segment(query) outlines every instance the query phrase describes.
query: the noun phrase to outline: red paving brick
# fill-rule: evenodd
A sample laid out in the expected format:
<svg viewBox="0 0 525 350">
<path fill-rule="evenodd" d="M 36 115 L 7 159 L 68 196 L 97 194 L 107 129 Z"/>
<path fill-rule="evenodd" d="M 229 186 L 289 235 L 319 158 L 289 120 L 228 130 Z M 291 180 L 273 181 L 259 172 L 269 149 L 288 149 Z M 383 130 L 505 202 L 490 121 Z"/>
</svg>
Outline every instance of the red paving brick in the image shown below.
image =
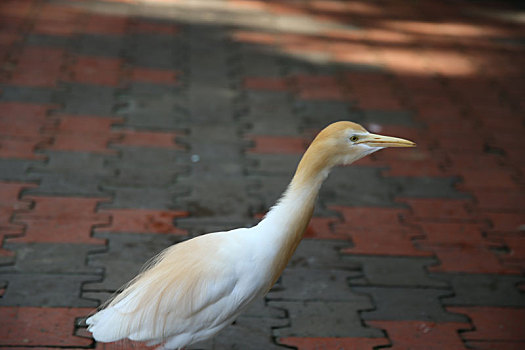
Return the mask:
<svg viewBox="0 0 525 350">
<path fill-rule="evenodd" d="M 333 229 L 333 225 L 339 222 L 339 220 L 335 218 L 316 217 L 312 217 L 304 235 L 304 238 L 317 239 L 347 239 L 347 237 L 336 234 Z"/>
<path fill-rule="evenodd" d="M 107 118 L 92 116 L 82 116 L 62 115 L 58 117 L 58 124 L 56 128 L 48 134 L 53 135 L 53 142 L 47 149 L 67 151 L 77 151 L 99 153 L 115 153 L 116 151 L 108 148 L 109 143 L 119 139 L 119 135 L 111 131 L 111 126 L 115 123 L 122 122 L 121 118 Z"/>
<path fill-rule="evenodd" d="M 341 349 L 364 350 L 370 350 L 381 345 L 388 345 L 388 340 L 381 338 L 353 338 L 349 337 L 333 338 L 328 337 L 324 338 L 319 337 L 315 338 L 309 337 L 287 337 L 285 338 L 280 338 L 279 343 L 297 348 L 299 350 L 328 350 Z"/>
<path fill-rule="evenodd" d="M 284 91 L 288 90 L 286 81 L 282 78 L 254 77 L 244 78 L 244 87 L 248 89 L 261 90 L 267 90 Z"/>
<path fill-rule="evenodd" d="M 103 241 L 91 237 L 92 227 L 100 225 L 108 225 L 110 221 L 110 217 L 105 214 L 94 213 L 96 205 L 107 198 L 54 197 L 23 197 L 34 201 L 34 208 L 30 211 L 16 214 L 12 222 L 26 225 L 25 235 L 11 239 L 11 241 L 28 243 L 33 242 L 50 242 L 73 243 L 102 244 Z"/>
<path fill-rule="evenodd" d="M 440 323 L 420 321 L 407 321 L 397 320 L 395 321 L 366 321 L 372 327 L 385 329 L 392 343 L 392 349 L 399 350 L 464 350 L 465 348 L 457 330 L 472 328 L 468 323 L 458 323 L 454 322 Z"/>
<path fill-rule="evenodd" d="M 45 155 L 39 154 L 34 153 L 37 148 L 44 147 L 50 142 L 50 139 L 46 137 L 14 137 L 4 136 L 0 135 L 0 158 L 10 158 L 33 159 L 37 160 L 40 159 L 45 159 Z"/>
<path fill-rule="evenodd" d="M 484 216 L 490 220 L 491 224 L 490 232 L 498 232 L 496 233 L 506 232 L 510 233 L 523 231 L 523 227 L 525 227 L 525 212 L 518 213 L 506 212 L 483 212 Z"/>
<path fill-rule="evenodd" d="M 87 33 L 93 34 L 114 35 L 121 35 L 125 34 L 127 25 L 129 20 L 128 17 L 119 16 L 103 15 L 98 14 L 96 15 L 90 15 L 82 28 L 82 32 Z"/>
<path fill-rule="evenodd" d="M 76 133 L 80 134 L 85 133 L 106 133 L 110 130 L 111 126 L 117 123 L 121 123 L 125 120 L 121 118 L 116 118 L 95 116 L 73 115 L 60 115 L 55 118 L 57 118 L 58 124 L 54 131 L 57 133 Z"/>
<path fill-rule="evenodd" d="M 135 20 L 133 24 L 133 31 L 140 33 L 161 34 L 176 35 L 180 28 L 176 25 L 171 23 L 161 23 L 146 21 L 139 20 Z"/>
<path fill-rule="evenodd" d="M 146 82 L 158 84 L 175 84 L 178 72 L 173 71 L 169 70 L 155 69 L 139 67 L 134 67 L 131 72 L 131 80 L 139 82 Z"/>
<path fill-rule="evenodd" d="M 177 218 L 189 216 L 185 211 L 152 210 L 142 209 L 105 209 L 98 212 L 105 214 L 110 215 L 112 219 L 110 225 L 96 229 L 96 231 L 111 232 L 140 233 L 147 233 L 170 234 L 184 235 L 187 232 L 178 228 L 173 225 L 173 220 Z"/>
<path fill-rule="evenodd" d="M 254 147 L 249 149 L 248 152 L 252 153 L 267 154 L 302 154 L 305 150 L 307 145 L 307 141 L 301 137 L 290 137 L 253 135 L 248 137 L 255 143 Z"/>
<path fill-rule="evenodd" d="M 116 86 L 119 84 L 120 76 L 120 69 L 122 65 L 122 60 L 113 58 L 78 56 L 72 68 L 70 79 L 75 82 L 99 85 Z"/>
<path fill-rule="evenodd" d="M 423 256 L 428 256 L 433 254 L 431 252 L 420 250 L 414 246 L 413 241 L 419 234 L 411 230 L 403 229 L 378 229 L 374 230 L 362 229 L 355 229 L 350 226 L 338 226 L 335 230 L 336 235 L 351 239 L 353 246 L 342 250 L 343 253 L 373 255 L 386 255 Z"/>
<path fill-rule="evenodd" d="M 277 40 L 275 34 L 259 32 L 247 31 L 241 30 L 237 30 L 232 33 L 232 39 L 236 41 L 248 43 L 258 44 L 271 45 L 276 44 Z"/>
<path fill-rule="evenodd" d="M 60 72 L 64 57 L 65 52 L 63 49 L 55 48 L 25 47 L 19 58 L 15 69 L 9 81 L 12 84 L 28 86 L 49 87 L 55 87 L 60 77 Z"/>
<path fill-rule="evenodd" d="M 173 132 L 148 131 L 121 129 L 112 129 L 113 125 L 124 122 L 123 118 L 116 118 L 92 116 L 72 115 L 60 115 L 55 118 L 56 126 L 48 130 L 47 133 L 53 140 L 52 144 L 42 148 L 54 150 L 115 154 L 117 150 L 109 148 L 109 144 L 125 146 L 148 147 L 152 147 L 178 149 L 185 149 L 180 145 L 176 144 L 175 140 L 178 134 Z"/>
<path fill-rule="evenodd" d="M 35 187 L 37 185 L 30 183 L 0 182 L 0 256 L 13 256 L 12 252 L 6 250 L 2 248 L 2 243 L 5 235 L 21 235 L 24 229 L 23 225 L 14 224 L 10 221 L 15 212 L 27 210 L 31 207 L 31 201 L 18 199 L 22 191 L 27 188 Z"/>
<path fill-rule="evenodd" d="M 303 99 L 322 100 L 344 100 L 344 93 L 339 83 L 335 77 L 331 76 L 296 75 L 294 78 L 294 82 L 298 89 L 299 97 Z"/>
<path fill-rule="evenodd" d="M 502 258 L 506 263 L 515 264 L 525 267 L 525 236 L 521 235 L 508 235 L 503 237 L 503 241 L 508 248 L 510 252 Z"/>
<path fill-rule="evenodd" d="M 2 323 L 2 327 L 0 327 L 0 345 L 19 346 L 39 346 L 44 347 L 48 346 L 67 347 L 86 347 L 92 344 L 92 339 L 78 337 L 73 335 L 74 329 L 75 319 L 86 315 L 94 310 L 86 308 L 56 308 L 34 307 L 12 307 L 2 306 L 0 309 L 0 323 Z"/>
<path fill-rule="evenodd" d="M 484 171 L 468 170 L 462 170 L 460 174 L 462 177 L 462 182 L 459 187 L 466 190 L 467 192 L 477 188 L 499 189 L 502 191 L 520 191 L 520 185 L 516 182 L 517 173 L 511 169 L 501 168 L 499 169 L 485 169 Z"/>
<path fill-rule="evenodd" d="M 342 215 L 344 223 L 341 225 L 351 225 L 355 228 L 373 229 L 376 228 L 388 228 L 403 227 L 400 220 L 402 215 L 406 215 L 409 209 L 399 208 L 364 207 L 330 206 L 330 209 L 338 212 Z"/>
<path fill-rule="evenodd" d="M 489 246 L 483 245 L 473 245 L 469 244 L 455 245 L 445 245 L 429 244 L 422 242 L 417 244 L 424 250 L 430 251 L 435 254 L 440 262 L 440 265 L 429 267 L 429 271 L 438 272 L 457 272 L 477 274 L 519 274 L 520 270 L 514 267 L 505 265 L 501 262 L 493 251 L 491 251 Z"/>
<path fill-rule="evenodd" d="M 12 102 L 0 102 L 0 135 L 4 136 L 19 137 L 40 137 L 42 130 L 50 127 L 53 125 L 54 121 L 47 118 L 48 112 L 55 106 L 51 105 L 42 105 Z"/>
<path fill-rule="evenodd" d="M 477 223 L 451 222 L 419 222 L 418 225 L 424 233 L 424 242 L 432 244 L 451 245 L 476 244 L 482 244 L 486 241 L 486 237 L 484 237 L 482 230 L 484 226 Z"/>
<path fill-rule="evenodd" d="M 44 105 L 30 104 L 15 102 L 0 102 L 0 157 L 7 158 L 42 159 L 46 157 L 41 154 L 35 154 L 35 150 L 48 144 L 51 140 L 49 137 L 41 134 L 42 131 L 52 126 L 54 121 L 46 117 L 49 111 L 56 106 L 52 105 Z"/>
<path fill-rule="evenodd" d="M 473 219 L 468 207 L 472 205 L 472 201 L 467 199 L 450 199 L 414 198 L 398 198 L 398 202 L 406 203 L 410 208 L 411 213 L 406 215 L 407 221 L 424 221 L 472 221 Z"/>
<path fill-rule="evenodd" d="M 413 239 L 421 236 L 421 232 L 413 227 L 402 224 L 400 220 L 402 215 L 407 213 L 408 209 L 390 208 L 366 207 L 342 207 L 338 206 L 329 208 L 339 212 L 343 217 L 343 222 L 333 225 L 336 236 L 345 237 L 353 242 L 353 247 L 343 249 L 344 253 L 358 254 L 387 255 L 427 256 L 432 254 L 429 252 L 418 250 L 413 244 Z"/>
<path fill-rule="evenodd" d="M 184 149 L 183 146 L 176 144 L 176 139 L 179 134 L 172 132 L 149 131 L 127 130 L 115 130 L 115 133 L 121 136 L 118 140 L 113 143 L 116 145 L 126 146 L 149 147 L 167 148 L 176 149 Z"/>
<path fill-rule="evenodd" d="M 384 132 L 378 131 L 376 132 L 394 135 L 412 140 L 416 140 L 418 147 L 413 149 L 407 150 L 407 152 L 392 152 L 392 150 L 387 150 L 378 153 L 370 157 L 363 158 L 363 160 L 370 160 L 369 165 L 389 168 L 383 172 L 385 176 L 401 176 L 410 177 L 427 176 L 436 177 L 449 176 L 444 169 L 444 164 L 446 164 L 446 159 L 444 155 L 440 154 L 435 154 L 430 151 L 425 150 L 423 145 L 421 145 L 417 139 L 420 137 L 407 136 L 393 132 Z"/>
<path fill-rule="evenodd" d="M 81 19 L 82 15 L 80 11 L 72 7 L 49 3 L 45 3 L 39 10 L 33 30 L 35 33 L 40 34 L 64 36 L 69 36 L 76 32 L 82 23 Z"/>
<path fill-rule="evenodd" d="M 522 321 L 525 320 L 525 308 L 519 308 L 489 307 L 478 306 L 474 307 L 447 307 L 447 311 L 457 313 L 466 314 L 471 320 L 474 326 L 474 330 L 462 333 L 462 339 L 469 341 L 480 341 L 484 340 L 491 341 L 525 341 L 525 323 Z"/>
</svg>

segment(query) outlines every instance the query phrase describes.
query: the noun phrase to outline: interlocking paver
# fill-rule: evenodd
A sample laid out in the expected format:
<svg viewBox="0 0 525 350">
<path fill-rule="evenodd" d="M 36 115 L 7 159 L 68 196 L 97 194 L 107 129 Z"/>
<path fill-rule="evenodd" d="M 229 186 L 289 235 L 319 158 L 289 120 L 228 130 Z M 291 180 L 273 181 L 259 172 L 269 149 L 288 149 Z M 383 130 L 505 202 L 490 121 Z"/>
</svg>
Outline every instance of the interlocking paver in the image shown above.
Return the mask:
<svg viewBox="0 0 525 350">
<path fill-rule="evenodd" d="M 332 338 L 328 337 L 319 337 L 315 338 L 311 337 L 287 337 L 279 339 L 279 342 L 283 344 L 295 347 L 300 350 L 311 350 L 346 349 L 365 350 L 374 348 L 381 345 L 388 345 L 388 340 L 380 338 L 350 337 L 336 337 Z"/>
<path fill-rule="evenodd" d="M 108 198 L 58 197 L 23 197 L 34 201 L 34 209 L 30 211 L 17 213 L 12 222 L 26 224 L 26 229 L 23 236 L 11 239 L 12 242 L 24 242 L 28 243 L 41 242 L 50 242 L 85 243 L 98 244 L 103 243 L 98 240 L 91 237 L 91 231 L 94 226 L 109 224 L 110 216 L 103 214 L 97 214 L 93 212 L 98 202 Z"/>
<path fill-rule="evenodd" d="M 380 328 L 385 329 L 388 333 L 392 343 L 391 349 L 423 349 L 433 350 L 443 349 L 460 350 L 465 349 L 457 330 L 469 328 L 469 323 L 464 323 L 452 322 L 440 323 L 424 321 L 367 321 L 367 324 Z"/>
<path fill-rule="evenodd" d="M 439 298 L 445 297 L 451 295 L 450 291 L 445 290 L 422 288 L 409 288 L 391 287 L 387 288 L 377 287 L 365 287 L 357 286 L 352 288 L 357 292 L 371 295 L 376 308 L 375 310 L 363 312 L 361 317 L 365 320 L 416 320 L 436 322 L 466 322 L 467 318 L 463 315 L 448 313 L 440 304 Z"/>
<path fill-rule="evenodd" d="M 447 310 L 468 315 L 471 319 L 475 329 L 462 334 L 462 338 L 467 340 L 476 341 L 484 340 L 509 341 L 523 342 L 525 340 L 523 331 L 524 327 L 522 322 L 525 312 L 525 308 L 485 307 L 480 306 L 476 307 L 447 307 Z"/>
<path fill-rule="evenodd" d="M 350 301 L 345 302 L 333 301 L 306 301 L 302 302 L 294 301 L 270 301 L 269 306 L 284 308 L 289 311 L 290 327 L 275 329 L 273 334 L 279 337 L 317 337 L 321 336 L 330 337 L 342 337 L 346 336 L 355 337 L 369 337 L 374 338 L 382 337 L 383 333 L 377 329 L 363 327 L 359 316 L 359 311 L 370 308 L 372 304 L 367 299 L 362 296 L 362 300 Z"/>
<path fill-rule="evenodd" d="M 184 235 L 185 231 L 178 229 L 173 225 L 173 221 L 177 218 L 188 216 L 188 213 L 183 211 L 170 211 L 139 209 L 103 209 L 98 213 L 105 213 L 111 216 L 111 225 L 96 229 L 95 232 L 107 232 L 144 233 L 151 233 L 174 234 Z"/>
<path fill-rule="evenodd" d="M 482 305 L 487 306 L 501 306 L 518 307 L 523 306 L 525 302 L 525 298 L 518 288 L 518 285 L 523 282 L 522 276 L 502 275 L 474 274 L 455 274 L 449 273 L 447 274 L 432 274 L 431 277 L 450 283 L 454 291 L 454 296 L 444 298 L 441 302 L 445 305 L 470 306 Z"/>
<path fill-rule="evenodd" d="M 74 336 L 73 332 L 75 328 L 75 318 L 80 317 L 92 311 L 92 308 L 57 308 L 35 307 L 0 307 L 0 318 L 4 326 L 0 330 L 0 345 L 16 346 L 71 347 L 84 347 L 89 346 L 93 343 L 91 339 Z"/>
<path fill-rule="evenodd" d="M 359 285 L 396 286 L 446 288 L 448 284 L 432 276 L 428 276 L 426 268 L 437 263 L 437 260 L 432 258 L 418 257 L 394 256 L 384 257 L 386 256 L 369 256 L 345 255 L 343 260 L 355 263 L 360 264 L 363 271 L 362 275 L 349 281 L 351 286 Z"/>
<path fill-rule="evenodd" d="M 76 275 L 43 273 L 21 273 L 17 274 L 3 273 L 1 279 L 7 281 L 7 287 L 0 302 L 0 306 L 9 306 L 40 307 L 44 308 L 55 307 L 90 307 L 94 308 L 98 305 L 96 301 L 81 298 L 78 292 L 86 282 L 100 281 L 101 275 L 86 275 L 82 274 Z"/>
</svg>

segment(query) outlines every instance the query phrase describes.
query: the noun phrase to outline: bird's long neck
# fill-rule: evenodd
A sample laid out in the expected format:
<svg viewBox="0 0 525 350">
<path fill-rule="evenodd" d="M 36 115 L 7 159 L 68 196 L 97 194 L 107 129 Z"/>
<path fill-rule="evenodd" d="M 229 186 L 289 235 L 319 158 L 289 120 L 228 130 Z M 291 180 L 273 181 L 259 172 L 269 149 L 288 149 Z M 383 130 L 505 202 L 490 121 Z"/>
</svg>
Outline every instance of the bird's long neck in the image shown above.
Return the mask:
<svg viewBox="0 0 525 350">
<path fill-rule="evenodd" d="M 313 213 L 315 201 L 322 183 L 328 175 L 331 167 L 322 148 L 313 143 L 304 155 L 289 186 L 279 201 L 259 224 L 266 239 L 275 251 L 271 268 L 272 278 L 271 287 L 281 274 L 301 240 Z"/>
</svg>

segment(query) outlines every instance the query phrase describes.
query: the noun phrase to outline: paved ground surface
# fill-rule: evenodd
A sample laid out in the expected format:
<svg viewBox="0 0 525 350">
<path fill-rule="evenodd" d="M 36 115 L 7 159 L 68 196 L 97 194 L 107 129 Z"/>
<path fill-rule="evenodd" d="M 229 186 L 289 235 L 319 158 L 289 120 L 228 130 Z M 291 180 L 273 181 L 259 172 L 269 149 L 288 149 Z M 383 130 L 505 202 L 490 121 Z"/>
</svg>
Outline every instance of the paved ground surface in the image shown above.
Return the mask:
<svg viewBox="0 0 525 350">
<path fill-rule="evenodd" d="M 344 169 L 336 169 L 323 188 L 307 236 L 275 288 L 215 339 L 192 349 L 447 349 L 516 350 L 525 348 L 524 134 L 525 78 L 523 12 L 504 2 L 422 1 L 122 1 L 63 1 L 15 0 L 0 2 L 0 236 L 0 345 L 2 349 L 86 348 L 109 349 L 141 348 L 139 344 L 121 343 L 109 345 L 95 343 L 86 331 L 82 319 L 122 284 L 132 277 L 146 260 L 169 245 L 209 231 L 251 225 L 272 205 L 289 181 L 300 156 L 316 131 L 334 120 L 355 120 L 373 131 L 413 139 L 420 147 L 412 150 L 385 150 Z"/>
</svg>

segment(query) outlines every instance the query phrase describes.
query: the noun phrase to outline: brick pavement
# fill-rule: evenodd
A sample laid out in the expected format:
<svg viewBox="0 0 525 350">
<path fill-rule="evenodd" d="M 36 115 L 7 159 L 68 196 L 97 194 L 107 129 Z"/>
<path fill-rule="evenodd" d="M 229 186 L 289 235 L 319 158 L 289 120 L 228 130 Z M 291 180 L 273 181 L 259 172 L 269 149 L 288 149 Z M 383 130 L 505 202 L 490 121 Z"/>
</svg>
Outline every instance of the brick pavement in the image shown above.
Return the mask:
<svg viewBox="0 0 525 350">
<path fill-rule="evenodd" d="M 523 27 L 511 2 L 297 1 L 160 1 L 13 0 L 0 2 L 0 348 L 5 349 L 110 349 L 143 348 L 128 342 L 108 345 L 95 343 L 86 331 L 82 319 L 138 271 L 143 263 L 166 246 L 206 232 L 253 224 L 274 203 L 289 181 L 297 161 L 315 132 L 331 121 L 344 119 L 362 123 L 373 131 L 414 139 L 418 149 L 381 151 L 351 167 L 334 171 L 323 187 L 313 219 L 302 244 L 274 288 L 215 339 L 196 345 L 191 349 L 499 349 L 525 349 L 525 292 L 523 275 L 525 268 L 524 57 Z"/>
</svg>

